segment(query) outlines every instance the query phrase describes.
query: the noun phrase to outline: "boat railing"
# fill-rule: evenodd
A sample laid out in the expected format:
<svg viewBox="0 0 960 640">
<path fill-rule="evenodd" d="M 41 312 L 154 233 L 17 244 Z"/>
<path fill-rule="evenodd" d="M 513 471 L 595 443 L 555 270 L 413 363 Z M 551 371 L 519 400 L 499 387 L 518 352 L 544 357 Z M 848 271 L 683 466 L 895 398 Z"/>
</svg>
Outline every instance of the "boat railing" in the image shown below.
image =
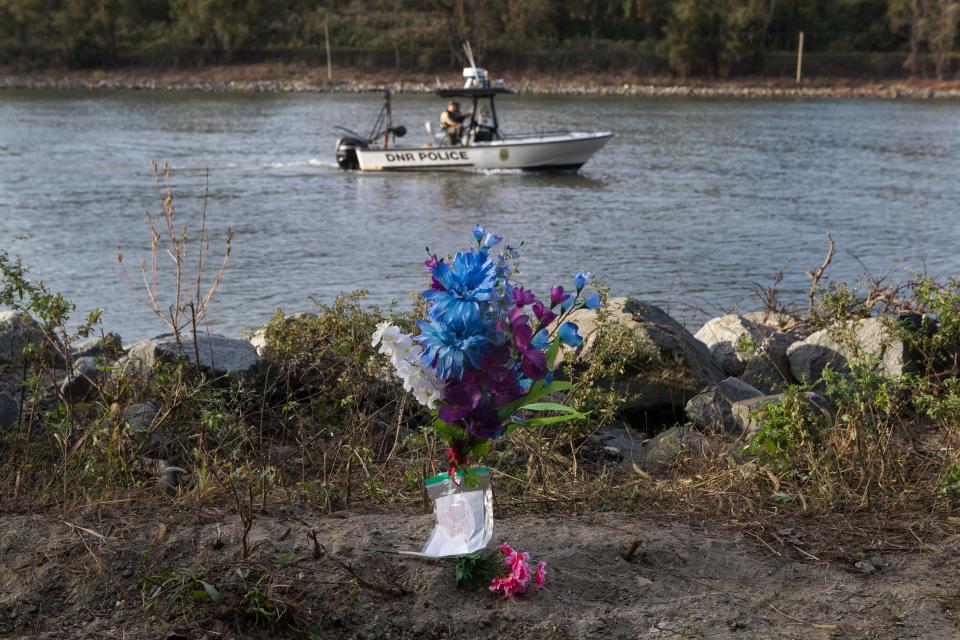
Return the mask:
<svg viewBox="0 0 960 640">
<path fill-rule="evenodd" d="M 523 132 L 519 132 L 507 134 L 500 132 L 500 138 L 504 140 L 537 137 L 547 137 L 563 135 L 568 135 L 571 133 L 569 130 L 565 131 L 557 130 L 559 131 L 543 131 Z"/>
</svg>

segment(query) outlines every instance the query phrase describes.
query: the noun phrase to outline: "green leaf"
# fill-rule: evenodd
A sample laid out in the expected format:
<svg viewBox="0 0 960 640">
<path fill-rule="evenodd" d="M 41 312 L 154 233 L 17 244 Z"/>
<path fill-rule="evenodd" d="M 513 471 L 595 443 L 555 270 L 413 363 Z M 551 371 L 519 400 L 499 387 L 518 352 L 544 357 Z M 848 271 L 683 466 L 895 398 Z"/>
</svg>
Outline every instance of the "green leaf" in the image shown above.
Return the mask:
<svg viewBox="0 0 960 640">
<path fill-rule="evenodd" d="M 203 581 L 200 581 L 200 583 L 203 587 L 206 594 L 212 602 L 218 602 L 220 598 L 220 595 L 218 591 L 213 585 Z"/>
<path fill-rule="evenodd" d="M 547 368 L 552 371 L 554 368 L 554 364 L 558 355 L 561 342 L 559 335 L 558 335 L 551 344 L 548 350 L 546 360 Z"/>
<path fill-rule="evenodd" d="M 484 458 L 489 452 L 492 445 L 492 440 L 485 440 L 474 441 L 469 448 L 468 454 L 470 459 L 476 460 Z"/>
<path fill-rule="evenodd" d="M 542 381 L 538 381 L 532 385 L 530 391 L 523 397 L 499 409 L 498 414 L 501 420 L 505 419 L 514 413 L 523 405 L 534 403 L 541 398 L 547 395 L 554 393 L 568 390 L 574 388 L 570 382 L 556 380 L 547 385 Z"/>
<path fill-rule="evenodd" d="M 587 414 L 580 413 L 531 419 L 514 425 L 514 429 L 523 426 L 528 426 L 533 427 L 561 423 L 576 420 L 580 420 L 586 418 Z"/>
<path fill-rule="evenodd" d="M 437 419 L 433 425 L 433 431 L 441 441 L 449 444 L 455 439 L 466 438 L 466 432 L 462 427 L 444 422 L 443 420 Z"/>
<path fill-rule="evenodd" d="M 482 559 L 482 552 L 474 552 L 469 554 L 465 554 L 458 556 L 456 560 L 455 575 L 456 587 L 464 589 L 474 591 L 478 589 L 478 576 L 476 575 L 478 566 Z"/>
<path fill-rule="evenodd" d="M 518 408 L 522 410 L 541 411 L 554 411 L 566 413 L 578 413 L 576 410 L 568 406 L 562 404 L 549 402 L 538 402 L 536 403 L 529 403 Z"/>
</svg>

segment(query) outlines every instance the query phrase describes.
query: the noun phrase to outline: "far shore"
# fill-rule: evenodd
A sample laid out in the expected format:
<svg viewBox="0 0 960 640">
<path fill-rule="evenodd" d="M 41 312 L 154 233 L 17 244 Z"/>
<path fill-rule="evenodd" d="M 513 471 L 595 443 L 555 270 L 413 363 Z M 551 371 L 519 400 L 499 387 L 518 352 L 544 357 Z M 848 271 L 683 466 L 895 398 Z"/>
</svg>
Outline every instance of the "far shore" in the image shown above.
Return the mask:
<svg viewBox="0 0 960 640">
<path fill-rule="evenodd" d="M 291 92 L 350 93 L 380 92 L 386 87 L 396 93 L 433 93 L 438 81 L 446 85 L 459 84 L 460 78 L 457 73 L 432 74 L 376 73 L 346 69 L 333 69 L 333 80 L 328 80 L 326 68 L 297 65 L 256 64 L 163 70 L 140 68 L 109 70 L 54 70 L 28 74 L 20 74 L 0 67 L 0 89 L 196 91 L 222 93 L 287 93 Z M 770 98 L 823 98 L 960 99 L 960 81 L 936 81 L 924 79 L 806 79 L 797 84 L 793 78 L 744 78 L 732 80 L 687 79 L 666 77 L 640 77 L 627 74 L 577 74 L 560 78 L 548 75 L 503 73 L 506 86 L 516 93 L 530 95 L 593 95 Z"/>
</svg>

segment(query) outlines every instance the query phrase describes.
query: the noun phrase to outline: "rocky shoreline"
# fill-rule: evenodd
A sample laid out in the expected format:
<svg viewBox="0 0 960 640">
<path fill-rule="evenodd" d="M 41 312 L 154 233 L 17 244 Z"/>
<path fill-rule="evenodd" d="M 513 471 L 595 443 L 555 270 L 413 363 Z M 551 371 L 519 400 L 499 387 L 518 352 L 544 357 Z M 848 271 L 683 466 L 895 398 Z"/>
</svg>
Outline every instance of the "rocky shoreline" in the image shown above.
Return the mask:
<svg viewBox="0 0 960 640">
<path fill-rule="evenodd" d="M 616 412 L 623 420 L 590 436 L 597 446 L 607 451 L 622 468 L 658 471 L 685 449 L 699 450 L 706 446 L 705 433 L 743 445 L 757 434 L 756 410 L 767 404 L 781 402 L 790 385 L 816 383 L 827 368 L 842 372 L 848 371 L 848 361 L 866 355 L 875 359 L 878 373 L 889 380 L 920 367 L 916 357 L 888 319 L 869 317 L 814 331 L 789 317 L 763 312 L 724 315 L 711 319 L 693 334 L 659 307 L 630 298 L 610 299 L 608 312 L 616 324 L 647 346 L 626 373 L 607 383 L 623 394 Z M 147 382 L 161 364 L 181 360 L 211 376 L 241 381 L 282 365 L 269 340 L 267 326 L 261 326 L 247 339 L 212 334 L 184 337 L 179 345 L 171 335 L 161 335 L 124 346 L 120 335 L 111 333 L 74 344 L 57 365 L 61 397 L 70 403 L 91 401 L 112 376 Z M 37 324 L 11 310 L 0 314 L 0 365 L 7 365 L 9 377 L 0 376 L 0 433 L 17 428 L 22 419 L 16 391 L 21 369 L 21 352 L 29 343 L 41 348 L 45 341 Z M 165 437 L 150 430 L 160 412 L 160 398 L 149 398 L 117 410 L 133 433 L 148 435 L 148 443 L 157 446 Z M 582 309 L 571 316 L 585 337 L 582 346 L 564 354 L 580 367 L 598 357 L 598 312 Z M 804 401 L 830 423 L 835 419 L 829 399 L 807 390 Z M 287 327 L 316 320 L 316 314 L 296 314 L 283 319 Z"/>
<path fill-rule="evenodd" d="M 194 73 L 145 71 L 89 72 L 69 72 L 23 75 L 0 75 L 0 89 L 12 90 L 165 91 L 185 91 L 215 93 L 373 93 L 388 88 L 394 93 L 431 94 L 436 86 L 436 78 L 419 76 L 399 79 L 384 75 L 357 74 L 354 79 L 328 81 L 321 71 L 275 72 L 237 68 L 209 69 Z M 523 95 L 602 95 L 658 97 L 808 98 L 955 99 L 960 99 L 960 82 L 902 81 L 865 82 L 855 81 L 815 81 L 801 85 L 781 80 L 681 83 L 674 79 L 600 78 L 557 79 L 508 78 L 508 85 L 515 93 Z"/>
</svg>

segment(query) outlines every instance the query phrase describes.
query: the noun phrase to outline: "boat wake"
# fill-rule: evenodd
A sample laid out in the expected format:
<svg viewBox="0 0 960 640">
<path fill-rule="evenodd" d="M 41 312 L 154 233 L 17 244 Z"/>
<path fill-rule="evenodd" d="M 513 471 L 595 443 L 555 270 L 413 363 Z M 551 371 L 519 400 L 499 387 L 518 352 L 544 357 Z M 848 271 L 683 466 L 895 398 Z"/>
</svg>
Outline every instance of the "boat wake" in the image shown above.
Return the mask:
<svg viewBox="0 0 960 640">
<path fill-rule="evenodd" d="M 338 165 L 334 162 L 328 162 L 314 158 L 306 160 L 286 162 L 272 162 L 262 165 L 262 168 L 271 170 L 278 169 L 298 168 L 307 167 L 316 167 L 337 169 Z"/>
<path fill-rule="evenodd" d="M 474 169 L 474 173 L 481 175 L 499 176 L 502 175 L 529 175 L 530 172 L 522 169 L 514 168 L 490 168 L 488 169 L 479 168 Z"/>
</svg>

